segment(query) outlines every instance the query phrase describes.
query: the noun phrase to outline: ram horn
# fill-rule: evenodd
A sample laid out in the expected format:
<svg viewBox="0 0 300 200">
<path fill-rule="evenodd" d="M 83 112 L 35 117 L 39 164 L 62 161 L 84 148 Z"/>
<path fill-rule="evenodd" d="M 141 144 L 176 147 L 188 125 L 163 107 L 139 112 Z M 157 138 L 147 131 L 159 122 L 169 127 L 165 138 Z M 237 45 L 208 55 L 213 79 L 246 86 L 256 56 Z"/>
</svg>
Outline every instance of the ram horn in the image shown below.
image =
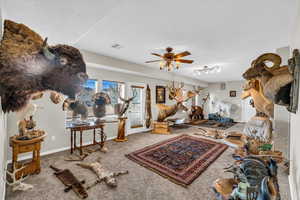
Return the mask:
<svg viewBox="0 0 300 200">
<path fill-rule="evenodd" d="M 264 63 L 266 61 L 270 61 L 274 64 L 270 67 L 266 66 L 264 67 L 268 72 L 272 73 L 274 69 L 279 68 L 282 61 L 281 57 L 279 55 L 272 53 L 265 53 L 267 54 L 263 54 L 260 56 L 255 60 L 255 65 L 257 64 Z"/>
<path fill-rule="evenodd" d="M 54 54 L 50 52 L 47 44 L 47 39 L 49 38 L 45 38 L 45 39 L 42 46 L 42 50 L 45 57 L 49 60 L 54 60 L 55 56 Z"/>
</svg>

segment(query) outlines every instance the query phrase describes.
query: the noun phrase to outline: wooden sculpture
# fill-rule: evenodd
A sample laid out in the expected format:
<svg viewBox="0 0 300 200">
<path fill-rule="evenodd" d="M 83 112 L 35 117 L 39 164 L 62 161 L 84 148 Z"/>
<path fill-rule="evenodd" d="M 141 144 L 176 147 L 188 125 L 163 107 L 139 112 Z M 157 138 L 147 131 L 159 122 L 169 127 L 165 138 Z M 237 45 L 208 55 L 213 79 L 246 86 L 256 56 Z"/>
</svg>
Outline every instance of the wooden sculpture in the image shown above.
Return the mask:
<svg viewBox="0 0 300 200">
<path fill-rule="evenodd" d="M 92 171 L 97 175 L 98 179 L 95 183 L 96 184 L 97 184 L 103 181 L 109 186 L 112 187 L 117 187 L 117 182 L 116 177 L 122 175 L 130 173 L 127 171 L 128 170 L 115 173 L 116 172 L 112 172 L 106 169 L 100 162 L 96 161 L 97 162 L 89 163 L 77 163 L 78 166 L 88 169 Z"/>
<path fill-rule="evenodd" d="M 80 198 L 84 199 L 88 197 L 88 194 L 86 190 L 83 185 L 85 183 L 84 179 L 83 181 L 79 181 L 69 169 L 66 169 L 62 170 L 50 165 L 50 169 L 51 168 L 55 171 L 54 174 L 62 183 L 66 186 L 64 190 L 66 192 L 70 192 L 68 191 L 73 190 Z"/>
<path fill-rule="evenodd" d="M 151 124 L 152 118 L 151 103 L 151 91 L 149 85 L 147 84 L 146 92 L 145 105 L 145 114 L 146 128 L 149 128 Z"/>
<path fill-rule="evenodd" d="M 30 99 L 32 94 L 48 90 L 56 91 L 73 98 L 82 88 L 83 83 L 87 80 L 86 67 L 85 63 L 79 50 L 71 46 L 63 45 L 47 46 L 47 39 L 43 40 L 42 37 L 26 26 L 9 20 L 4 20 L 4 31 L 3 38 L 0 45 L 0 93 L 3 112 L 18 111 L 25 107 Z"/>
<path fill-rule="evenodd" d="M 119 123 L 118 128 L 118 134 L 117 138 L 114 139 L 114 141 L 119 142 L 123 142 L 127 141 L 126 134 L 125 135 L 126 124 L 127 116 L 126 118 L 125 114 L 128 109 L 130 104 L 133 100 L 136 97 L 137 93 L 134 89 L 133 92 L 133 96 L 130 98 L 126 99 L 121 97 L 121 96 L 118 91 L 118 93 L 117 93 L 119 98 L 123 103 L 121 107 L 120 112 L 118 114 Z"/>
</svg>

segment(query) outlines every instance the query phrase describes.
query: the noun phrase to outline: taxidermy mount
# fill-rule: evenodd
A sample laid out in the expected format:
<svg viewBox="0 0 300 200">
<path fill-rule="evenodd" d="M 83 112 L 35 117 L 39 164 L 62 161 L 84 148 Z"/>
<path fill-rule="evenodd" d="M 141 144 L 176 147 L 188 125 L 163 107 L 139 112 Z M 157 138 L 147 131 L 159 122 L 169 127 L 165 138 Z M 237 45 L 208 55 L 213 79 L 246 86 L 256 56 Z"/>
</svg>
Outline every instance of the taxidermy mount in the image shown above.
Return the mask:
<svg viewBox="0 0 300 200">
<path fill-rule="evenodd" d="M 74 118 L 78 116 L 79 115 L 81 116 L 81 120 L 86 120 L 88 117 L 88 109 L 86 105 L 82 102 L 78 100 L 75 100 L 68 98 L 63 102 L 62 109 L 64 111 L 66 111 L 68 109 L 70 111 L 72 111 L 72 118 Z"/>
<path fill-rule="evenodd" d="M 157 119 L 158 122 L 163 122 L 167 118 L 174 115 L 180 110 L 188 111 L 188 109 L 184 104 L 184 102 L 186 102 L 197 94 L 196 93 L 195 91 L 188 91 L 186 95 L 186 98 L 183 94 L 183 90 L 184 84 L 182 83 L 179 88 L 174 88 L 173 91 L 175 91 L 175 93 L 170 93 L 172 96 L 172 100 L 173 98 L 176 102 L 176 104 L 170 106 L 162 104 L 157 104 L 159 111 Z M 168 89 L 171 90 L 173 89 L 169 89 L 170 87 L 168 86 Z"/>
<path fill-rule="evenodd" d="M 92 100 L 94 104 L 93 105 L 93 112 L 95 117 L 97 117 L 96 123 L 99 122 L 100 122 L 100 118 L 104 117 L 106 114 L 106 106 L 107 104 L 111 104 L 111 100 L 108 94 L 103 92 L 100 92 L 93 95 Z"/>
<path fill-rule="evenodd" d="M 293 75 L 296 72 L 287 66 L 281 66 L 282 59 L 279 55 L 272 53 L 267 53 L 260 56 L 251 63 L 251 67 L 243 74 L 243 78 L 247 80 L 252 82 L 256 81 L 258 86 L 256 90 L 259 94 L 259 96 L 262 96 L 264 100 L 263 101 L 265 105 L 258 105 L 261 104 L 256 97 L 258 95 L 252 96 L 253 98 L 255 106 L 258 110 L 272 117 L 273 113 L 267 113 L 256 106 L 264 107 L 268 104 L 274 103 L 275 104 L 282 105 L 288 107 L 293 100 L 293 95 L 291 95 L 291 91 L 292 83 L 295 78 Z M 273 64 L 271 67 L 267 66 L 266 62 L 272 62 Z"/>
<path fill-rule="evenodd" d="M 63 45 L 47 46 L 47 37 L 44 41 L 42 37 L 26 26 L 9 20 L 4 20 L 4 32 L 0 47 L 0 94 L 2 101 L 2 108 L 4 112 L 14 111 L 18 111 L 25 107 L 33 93 L 49 90 L 56 91 L 72 98 L 82 89 L 83 83 L 87 80 L 88 76 L 86 73 L 86 65 L 79 50 L 71 46 Z"/>
</svg>

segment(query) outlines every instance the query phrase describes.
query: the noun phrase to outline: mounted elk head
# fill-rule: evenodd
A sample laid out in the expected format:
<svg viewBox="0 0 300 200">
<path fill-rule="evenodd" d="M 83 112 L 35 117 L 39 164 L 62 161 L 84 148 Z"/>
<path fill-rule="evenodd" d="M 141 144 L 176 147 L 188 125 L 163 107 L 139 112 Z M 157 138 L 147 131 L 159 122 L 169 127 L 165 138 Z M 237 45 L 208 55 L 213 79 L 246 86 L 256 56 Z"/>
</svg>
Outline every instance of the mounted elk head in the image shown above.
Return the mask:
<svg viewBox="0 0 300 200">
<path fill-rule="evenodd" d="M 176 92 L 177 93 L 184 87 L 184 83 L 182 81 L 178 86 L 177 88 L 175 85 L 175 81 L 172 81 L 172 83 L 167 85 L 167 88 L 169 92 L 169 98 L 170 100 L 174 100 L 174 96 L 176 96 Z"/>
<path fill-rule="evenodd" d="M 177 103 L 171 106 L 169 106 L 161 104 L 157 104 L 159 111 L 157 121 L 159 122 L 163 122 L 166 118 L 176 114 L 177 111 L 181 110 L 188 111 L 188 108 L 182 104 L 190 99 L 195 96 L 195 93 L 191 91 L 188 91 L 186 95 L 186 97 L 184 97 L 182 87 L 179 88 L 175 88 L 175 90 L 176 92 L 171 94 L 172 99 L 176 100 Z"/>
</svg>

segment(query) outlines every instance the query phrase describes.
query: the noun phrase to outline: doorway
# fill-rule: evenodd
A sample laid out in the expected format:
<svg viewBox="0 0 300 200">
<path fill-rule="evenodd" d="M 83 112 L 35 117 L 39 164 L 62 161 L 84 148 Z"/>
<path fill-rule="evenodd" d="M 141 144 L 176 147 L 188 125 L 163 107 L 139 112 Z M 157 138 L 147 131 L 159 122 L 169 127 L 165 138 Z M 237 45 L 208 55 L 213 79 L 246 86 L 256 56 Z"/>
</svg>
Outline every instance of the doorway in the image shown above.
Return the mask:
<svg viewBox="0 0 300 200">
<path fill-rule="evenodd" d="M 135 96 L 129 107 L 128 112 L 128 117 L 127 130 L 128 134 L 130 134 L 145 131 L 145 122 L 144 118 L 145 104 L 145 84 L 139 83 L 129 83 L 127 89 L 128 87 L 128 96 L 130 97 Z"/>
</svg>

